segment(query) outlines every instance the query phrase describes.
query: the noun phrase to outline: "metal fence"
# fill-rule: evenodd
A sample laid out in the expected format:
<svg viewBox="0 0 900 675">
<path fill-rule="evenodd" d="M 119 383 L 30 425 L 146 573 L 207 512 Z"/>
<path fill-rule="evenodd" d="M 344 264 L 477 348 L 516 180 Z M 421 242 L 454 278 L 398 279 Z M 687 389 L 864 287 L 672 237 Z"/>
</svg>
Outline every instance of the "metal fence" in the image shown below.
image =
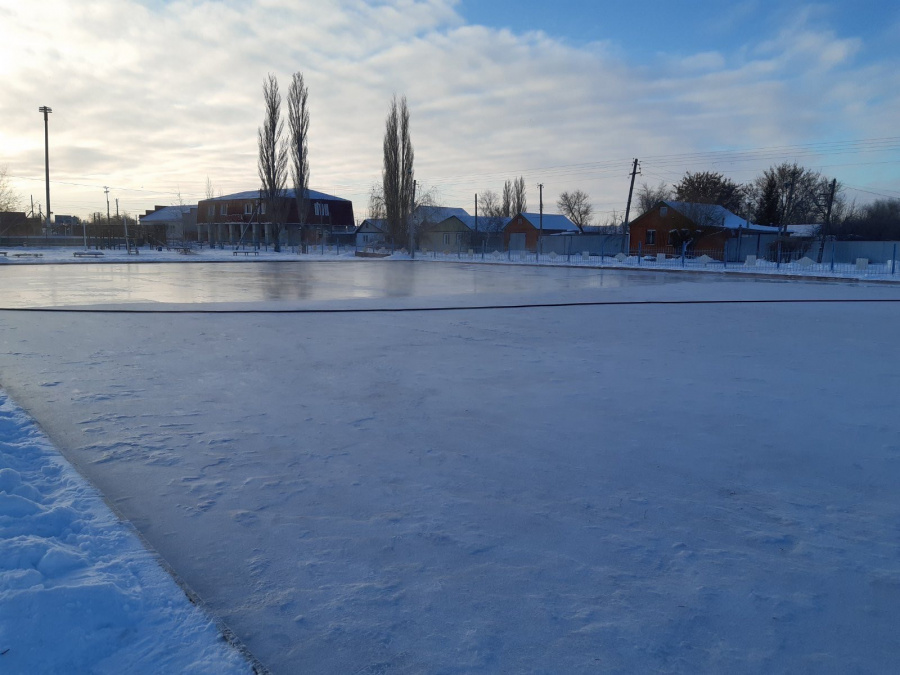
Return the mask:
<svg viewBox="0 0 900 675">
<path fill-rule="evenodd" d="M 851 278 L 879 278 L 900 280 L 900 244 L 891 245 L 889 257 L 879 260 L 860 258 L 850 262 L 839 262 L 826 245 L 821 263 L 814 260 L 815 251 L 807 250 L 805 256 L 795 250 L 784 252 L 775 247 L 761 250 L 762 255 L 747 253 L 740 262 L 734 260 L 723 250 L 688 250 L 685 246 L 679 256 L 669 253 L 644 254 L 640 251 L 627 255 L 620 252 L 596 253 L 589 250 L 576 251 L 571 249 L 564 253 L 554 251 L 538 253 L 533 251 L 483 246 L 476 248 L 468 248 L 458 245 L 452 249 L 437 250 L 421 249 L 415 252 L 414 259 L 453 262 L 474 262 L 630 269 L 653 269 L 773 274 Z M 306 256 L 351 256 L 356 255 L 389 256 L 396 253 L 407 254 L 406 249 L 394 249 L 388 244 L 376 244 L 363 247 L 336 244 L 322 245 L 307 248 Z"/>
</svg>

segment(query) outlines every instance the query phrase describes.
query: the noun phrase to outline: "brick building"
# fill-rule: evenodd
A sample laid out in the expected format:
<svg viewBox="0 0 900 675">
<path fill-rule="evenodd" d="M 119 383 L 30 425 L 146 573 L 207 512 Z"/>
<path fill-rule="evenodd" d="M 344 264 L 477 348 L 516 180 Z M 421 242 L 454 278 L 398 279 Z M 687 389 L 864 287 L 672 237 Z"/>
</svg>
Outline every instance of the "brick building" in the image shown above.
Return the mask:
<svg viewBox="0 0 900 675">
<path fill-rule="evenodd" d="M 197 227 L 200 240 L 215 244 L 250 244 L 273 243 L 271 231 L 271 220 L 259 191 L 247 191 L 199 201 L 197 213 Z M 328 239 L 356 231 L 351 201 L 313 190 L 308 190 L 308 207 L 305 227 L 302 233 L 294 189 L 287 189 L 285 193 L 287 220 L 281 236 L 281 243 L 288 245 L 317 242 L 321 238 Z"/>
<path fill-rule="evenodd" d="M 702 252 L 709 255 L 723 254 L 729 239 L 747 234 L 777 234 L 779 228 L 754 224 L 719 205 L 701 204 L 673 201 L 660 201 L 649 210 L 634 220 L 629 227 L 629 253 L 655 255 L 661 253 L 680 256 L 684 244 L 689 251 Z"/>
</svg>

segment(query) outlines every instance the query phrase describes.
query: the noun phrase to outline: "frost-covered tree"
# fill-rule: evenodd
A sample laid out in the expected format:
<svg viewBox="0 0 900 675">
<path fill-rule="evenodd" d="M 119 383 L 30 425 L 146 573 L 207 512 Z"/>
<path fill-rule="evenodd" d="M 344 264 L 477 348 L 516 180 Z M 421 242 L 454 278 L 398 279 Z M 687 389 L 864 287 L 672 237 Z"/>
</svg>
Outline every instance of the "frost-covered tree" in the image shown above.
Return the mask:
<svg viewBox="0 0 900 675">
<path fill-rule="evenodd" d="M 640 215 L 645 213 L 651 209 L 654 205 L 661 201 L 665 201 L 671 199 L 671 191 L 665 182 L 661 182 L 655 187 L 651 187 L 648 183 L 643 183 L 640 187 L 637 194 L 637 202 Z"/>
<path fill-rule="evenodd" d="M 270 223 L 275 250 L 280 252 L 280 235 L 287 217 L 287 203 L 286 192 L 288 153 L 282 140 L 283 126 L 280 112 L 281 98 L 276 77 L 270 73 L 263 85 L 265 112 L 263 124 L 258 130 L 258 144 L 259 148 L 258 171 L 261 182 L 261 196 L 265 204 Z"/>
<path fill-rule="evenodd" d="M 479 229 L 485 232 L 496 232 L 501 228 L 505 215 L 503 211 L 503 206 L 497 193 L 490 190 L 483 190 L 479 195 Z"/>
<path fill-rule="evenodd" d="M 572 192 L 566 192 L 561 193 L 557 201 L 557 206 L 561 212 L 577 225 L 583 233 L 585 226 L 590 226 L 593 212 L 593 206 L 591 205 L 589 196 L 584 192 L 580 190 L 576 190 Z"/>
<path fill-rule="evenodd" d="M 0 211 L 14 211 L 18 209 L 21 201 L 19 196 L 11 187 L 8 177 L 8 170 L 5 166 L 0 168 Z"/>
</svg>

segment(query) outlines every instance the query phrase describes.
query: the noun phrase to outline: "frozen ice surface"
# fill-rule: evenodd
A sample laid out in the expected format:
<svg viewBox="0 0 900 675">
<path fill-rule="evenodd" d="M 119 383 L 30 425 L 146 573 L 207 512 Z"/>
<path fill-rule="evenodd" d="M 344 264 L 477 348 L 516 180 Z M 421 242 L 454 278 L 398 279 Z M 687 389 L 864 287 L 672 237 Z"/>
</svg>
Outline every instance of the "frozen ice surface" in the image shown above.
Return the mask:
<svg viewBox="0 0 900 675">
<path fill-rule="evenodd" d="M 900 472 L 899 375 L 894 356 L 900 320 L 896 304 L 845 304 L 606 306 L 388 314 L 170 315 L 4 313 L 0 318 L 0 383 L 42 424 L 53 440 L 273 672 L 890 672 L 900 657 L 900 503 L 895 495 Z M 855 284 L 686 280 L 672 275 L 631 276 L 650 283 L 623 284 L 617 272 L 496 268 L 478 297 L 456 286 L 426 295 L 271 301 L 267 306 L 405 306 L 443 302 L 791 298 L 897 298 L 899 289 Z M 595 276 L 578 286 L 560 280 L 573 272 Z"/>
</svg>

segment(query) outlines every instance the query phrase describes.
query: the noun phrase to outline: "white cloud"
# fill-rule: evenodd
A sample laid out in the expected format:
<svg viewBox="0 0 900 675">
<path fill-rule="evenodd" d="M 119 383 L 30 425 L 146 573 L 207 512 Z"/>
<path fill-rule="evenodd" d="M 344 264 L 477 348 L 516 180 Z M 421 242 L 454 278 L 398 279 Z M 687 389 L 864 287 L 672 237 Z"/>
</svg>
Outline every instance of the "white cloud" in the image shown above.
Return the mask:
<svg viewBox="0 0 900 675">
<path fill-rule="evenodd" d="M 655 68 L 630 66 L 620 50 L 599 43 L 577 48 L 538 31 L 522 35 L 463 23 L 451 0 L 390 0 L 373 4 L 358 0 L 304 1 L 138 3 L 134 0 L 22 3 L 0 0 L 0 74 L 5 85 L 0 93 L 0 163 L 9 164 L 11 175 L 36 179 L 15 183 L 24 193 L 42 194 L 43 132 L 38 105 L 51 107 L 51 168 L 53 180 L 88 184 L 96 187 L 53 186 L 55 211 L 85 213 L 105 205 L 100 185 L 183 193 L 187 199 L 202 197 L 207 175 L 225 193 L 256 185 L 256 131 L 262 117 L 261 84 L 267 72 L 275 73 L 285 88 L 294 69 L 304 71 L 309 86 L 312 115 L 310 160 L 313 186 L 354 199 L 357 216 L 364 216 L 368 186 L 380 178 L 382 124 L 392 93 L 408 95 L 419 178 L 438 187 L 448 203 L 467 206 L 478 189 L 499 188 L 505 178 L 526 174 L 530 205 L 536 206 L 536 182 L 544 182 L 548 204 L 564 189 L 585 188 L 601 210 L 624 206 L 629 157 L 801 143 L 842 131 L 861 137 L 880 133 L 888 116 L 883 95 L 859 83 L 852 63 L 860 42 L 809 28 L 802 20 L 761 47 L 737 46 L 734 54 L 700 53 L 662 60 Z M 133 211 L 173 200 L 173 195 L 118 191 L 124 206 Z M 658 164 L 656 174 L 674 180 L 685 168 Z M 619 158 L 621 166 L 572 167 Z"/>
</svg>

